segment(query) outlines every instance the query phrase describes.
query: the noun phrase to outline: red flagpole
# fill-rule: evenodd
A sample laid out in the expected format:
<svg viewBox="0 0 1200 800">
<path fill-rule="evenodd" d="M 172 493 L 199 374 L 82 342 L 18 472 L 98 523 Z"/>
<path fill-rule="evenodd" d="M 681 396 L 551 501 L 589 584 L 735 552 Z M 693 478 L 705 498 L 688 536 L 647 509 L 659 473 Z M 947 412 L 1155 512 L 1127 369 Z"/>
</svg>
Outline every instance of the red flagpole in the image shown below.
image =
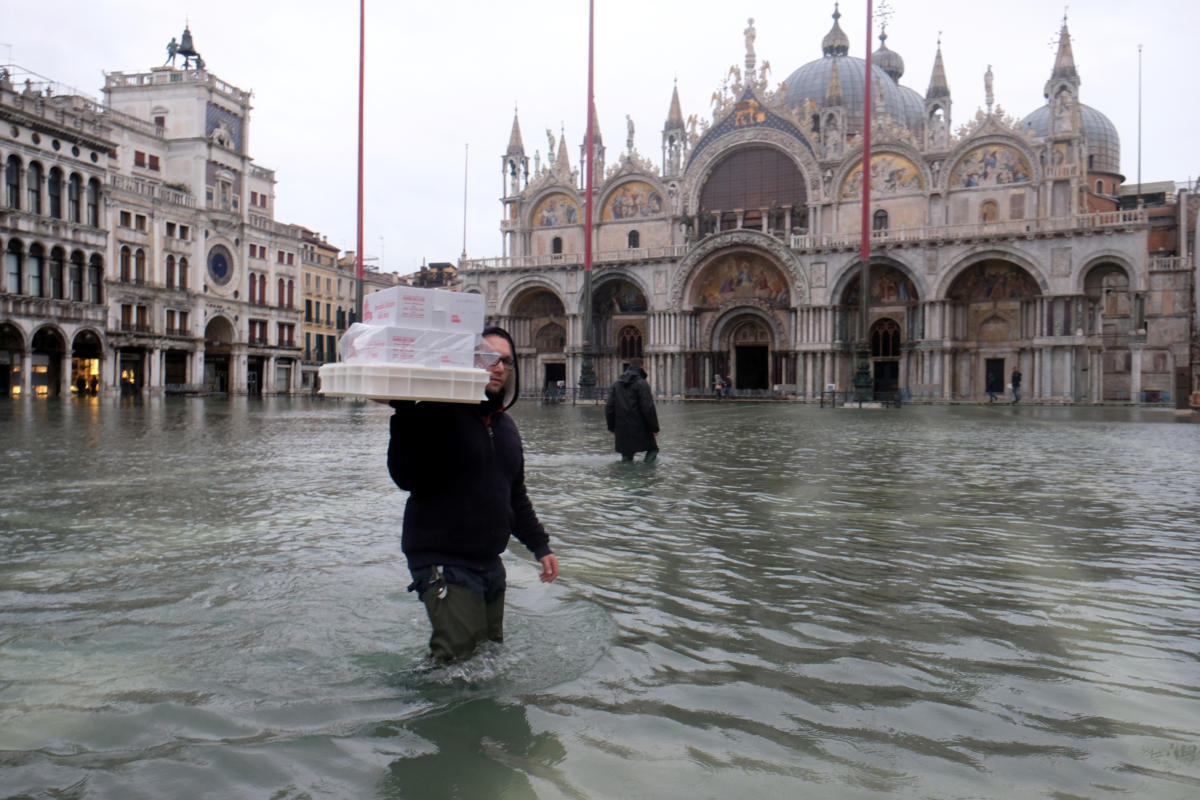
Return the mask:
<svg viewBox="0 0 1200 800">
<path fill-rule="evenodd" d="M 588 74 L 587 103 L 587 122 L 585 148 L 586 154 L 585 185 L 585 256 L 584 265 L 585 271 L 590 271 L 592 266 L 593 180 L 593 155 L 594 87 L 594 0 L 589 0 Z"/>
<path fill-rule="evenodd" d="M 872 0 L 867 0 L 865 73 L 864 86 L 863 131 L 862 188 L 862 229 L 860 249 L 860 257 L 864 263 L 869 260 L 870 250 L 870 207 L 871 112 L 873 91 L 871 39 L 872 35 Z M 867 288 L 864 284 L 860 289 L 865 295 Z"/>
<path fill-rule="evenodd" d="M 358 162 L 357 185 L 357 229 L 356 252 L 356 274 L 358 285 L 359 304 L 358 317 L 361 322 L 363 307 L 363 231 L 364 165 L 364 98 L 365 36 L 365 0 L 360 0 L 360 49 L 359 72 L 358 123 Z"/>
</svg>

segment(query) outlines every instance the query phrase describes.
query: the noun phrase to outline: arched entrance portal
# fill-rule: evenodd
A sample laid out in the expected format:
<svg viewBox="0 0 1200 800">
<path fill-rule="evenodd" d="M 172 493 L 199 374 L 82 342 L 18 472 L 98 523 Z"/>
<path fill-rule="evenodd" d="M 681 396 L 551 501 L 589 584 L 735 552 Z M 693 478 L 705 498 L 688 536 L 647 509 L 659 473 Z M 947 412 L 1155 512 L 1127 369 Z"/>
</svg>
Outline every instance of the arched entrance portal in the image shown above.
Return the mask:
<svg viewBox="0 0 1200 800">
<path fill-rule="evenodd" d="M 791 298 L 791 287 L 786 273 L 771 255 L 753 248 L 738 246 L 717 252 L 697 270 L 687 289 L 687 302 L 703 341 L 712 349 L 696 351 L 685 364 L 685 382 L 689 389 L 709 393 L 716 374 L 728 379 L 736 390 L 760 391 L 795 380 L 790 358 L 779 350 L 779 331 L 786 330 Z"/>
<path fill-rule="evenodd" d="M 904 343 L 922 337 L 922 321 L 918 292 L 913 279 L 902 269 L 894 264 L 872 263 L 870 267 L 867 342 L 870 358 L 873 392 L 879 394 L 892 394 L 908 388 L 908 374 L 903 367 L 905 356 Z M 845 342 L 861 342 L 860 313 L 860 282 L 859 267 L 855 267 L 840 294 L 841 311 L 838 320 L 838 338 Z"/>
<path fill-rule="evenodd" d="M 559 399 L 565 396 L 566 376 L 565 346 L 566 332 L 562 325 L 550 321 L 537 332 L 535 339 L 535 348 L 542 370 L 542 378 L 543 396 L 548 399 Z"/>
<path fill-rule="evenodd" d="M 1020 363 L 1022 349 L 1028 348 L 1036 332 L 1036 310 L 1032 303 L 1042 294 L 1035 279 L 1021 266 L 1000 258 L 991 258 L 969 266 L 950 284 L 946 294 L 952 305 L 948 329 L 954 333 L 954 357 L 952 393 L 962 397 L 983 396 L 989 385 L 1002 390 L 1013 368 L 1021 368 L 1028 375 L 1031 371 Z"/>
<path fill-rule="evenodd" d="M 1100 334 L 1103 347 L 1102 356 L 1101 399 L 1105 401 L 1129 401 L 1132 395 L 1132 354 L 1130 343 L 1137 331 L 1143 324 L 1143 302 L 1131 290 L 1128 274 L 1121 266 L 1110 263 L 1094 266 L 1084 277 L 1084 291 L 1088 301 L 1090 319 L 1089 332 Z"/>
<path fill-rule="evenodd" d="M 234 328 L 227 318 L 218 316 L 209 321 L 205 329 L 205 386 L 207 391 L 225 393 L 230 392 L 230 363 L 232 355 L 232 346 L 234 339 Z"/>
<path fill-rule="evenodd" d="M 550 387 L 557 387 L 558 381 L 566 381 L 566 318 L 563 301 L 555 294 L 546 288 L 533 288 L 523 292 L 513 301 L 510 328 L 519 356 L 523 352 L 526 360 L 532 347 L 537 362 L 534 366 L 522 361 L 530 378 L 528 388 L 538 388 L 545 394 Z"/>
<path fill-rule="evenodd" d="M 884 317 L 874 322 L 871 327 L 869 338 L 875 393 L 891 393 L 899 391 L 900 383 L 901 327 L 894 319 Z"/>
<path fill-rule="evenodd" d="M 62 381 L 62 367 L 66 352 L 66 344 L 60 332 L 46 327 L 34 334 L 32 342 L 31 381 L 31 390 L 34 397 L 61 397 Z"/>
<path fill-rule="evenodd" d="M 771 333 L 764 321 L 755 317 L 747 317 L 735 321 L 731 327 L 728 351 L 731 355 L 732 371 L 731 376 L 734 388 L 738 390 L 764 390 L 770 387 Z"/>
<path fill-rule="evenodd" d="M 641 346 L 646 330 L 647 299 L 641 289 L 634 283 L 624 278 L 613 278 L 599 283 L 593 290 L 592 316 L 593 330 L 592 344 L 599 357 L 596 367 L 597 374 L 603 385 L 616 379 L 623 370 L 623 365 L 631 355 L 642 355 Z M 631 347 L 637 349 L 636 353 L 631 352 Z"/>
<path fill-rule="evenodd" d="M 101 384 L 102 345 L 97 333 L 86 330 L 76 334 L 72 348 L 72 392 L 77 395 L 96 395 Z"/>
<path fill-rule="evenodd" d="M 24 343 L 20 330 L 10 323 L 0 323 L 0 396 L 11 397 L 19 393 L 21 382 L 21 368 Z"/>
</svg>

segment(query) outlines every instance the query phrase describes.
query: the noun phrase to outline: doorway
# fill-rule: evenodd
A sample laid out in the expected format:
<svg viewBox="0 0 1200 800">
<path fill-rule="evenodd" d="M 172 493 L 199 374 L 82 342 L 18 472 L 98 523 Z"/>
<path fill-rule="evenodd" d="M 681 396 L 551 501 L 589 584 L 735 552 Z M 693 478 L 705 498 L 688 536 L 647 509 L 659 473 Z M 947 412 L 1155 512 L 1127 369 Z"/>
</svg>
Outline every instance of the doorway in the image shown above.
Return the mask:
<svg viewBox="0 0 1200 800">
<path fill-rule="evenodd" d="M 899 391 L 899 360 L 875 360 L 874 365 L 874 392 L 893 393 Z"/>
<path fill-rule="evenodd" d="M 1005 390 L 1005 359 L 1001 358 L 989 358 L 985 360 L 985 391 L 999 394 L 1003 394 Z"/>
<path fill-rule="evenodd" d="M 768 388 L 769 382 L 769 354 L 767 345 L 737 345 L 735 349 L 735 388 L 742 390 L 764 390 Z"/>
</svg>

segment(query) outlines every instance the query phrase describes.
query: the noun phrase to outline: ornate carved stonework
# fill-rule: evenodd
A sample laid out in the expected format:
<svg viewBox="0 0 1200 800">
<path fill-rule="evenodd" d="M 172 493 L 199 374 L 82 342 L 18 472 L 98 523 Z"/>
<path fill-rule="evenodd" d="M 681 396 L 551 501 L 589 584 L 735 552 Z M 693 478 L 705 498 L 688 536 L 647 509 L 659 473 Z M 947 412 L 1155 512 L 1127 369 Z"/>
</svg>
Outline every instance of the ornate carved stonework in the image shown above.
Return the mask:
<svg viewBox="0 0 1200 800">
<path fill-rule="evenodd" d="M 682 309 L 685 289 L 693 272 L 712 255 L 726 249 L 738 247 L 749 247 L 765 252 L 787 275 L 790 283 L 789 290 L 792 307 L 807 303 L 809 294 L 808 279 L 802 264 L 791 249 L 773 237 L 759 232 L 742 229 L 720 233 L 706 238 L 689 251 L 679 262 L 670 283 L 670 308 L 677 311 Z"/>
</svg>

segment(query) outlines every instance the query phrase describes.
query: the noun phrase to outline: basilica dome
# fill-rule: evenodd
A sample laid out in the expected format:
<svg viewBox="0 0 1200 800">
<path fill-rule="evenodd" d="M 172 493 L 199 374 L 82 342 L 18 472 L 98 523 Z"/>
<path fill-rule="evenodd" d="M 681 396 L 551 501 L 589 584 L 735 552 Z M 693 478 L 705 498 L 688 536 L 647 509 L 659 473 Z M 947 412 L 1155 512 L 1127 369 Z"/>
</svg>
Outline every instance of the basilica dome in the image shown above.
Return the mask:
<svg viewBox="0 0 1200 800">
<path fill-rule="evenodd" d="M 847 131 L 854 132 L 862 131 L 865 60 L 848 55 L 849 40 L 838 24 L 840 13 L 835 10 L 833 27 L 822 41 L 823 56 L 798 68 L 785 79 L 785 99 L 791 105 L 803 111 L 809 98 L 819 107 L 824 105 L 832 73 L 836 70 L 841 91 Z M 918 136 L 922 132 L 925 100 L 916 90 L 899 85 L 898 81 L 903 72 L 903 59 L 883 43 L 873 56 L 872 71 L 874 85 L 883 89 L 884 97 L 883 111 Z M 878 112 L 879 106 L 874 106 L 873 115 Z"/>
<path fill-rule="evenodd" d="M 1084 137 L 1090 159 L 1088 171 L 1105 173 L 1120 174 L 1120 145 L 1118 133 L 1115 127 L 1106 115 L 1087 105 L 1080 103 L 1079 108 Z M 1037 137 L 1046 137 L 1050 130 L 1050 105 L 1043 105 L 1022 120 L 1022 127 L 1033 131 Z"/>
</svg>

